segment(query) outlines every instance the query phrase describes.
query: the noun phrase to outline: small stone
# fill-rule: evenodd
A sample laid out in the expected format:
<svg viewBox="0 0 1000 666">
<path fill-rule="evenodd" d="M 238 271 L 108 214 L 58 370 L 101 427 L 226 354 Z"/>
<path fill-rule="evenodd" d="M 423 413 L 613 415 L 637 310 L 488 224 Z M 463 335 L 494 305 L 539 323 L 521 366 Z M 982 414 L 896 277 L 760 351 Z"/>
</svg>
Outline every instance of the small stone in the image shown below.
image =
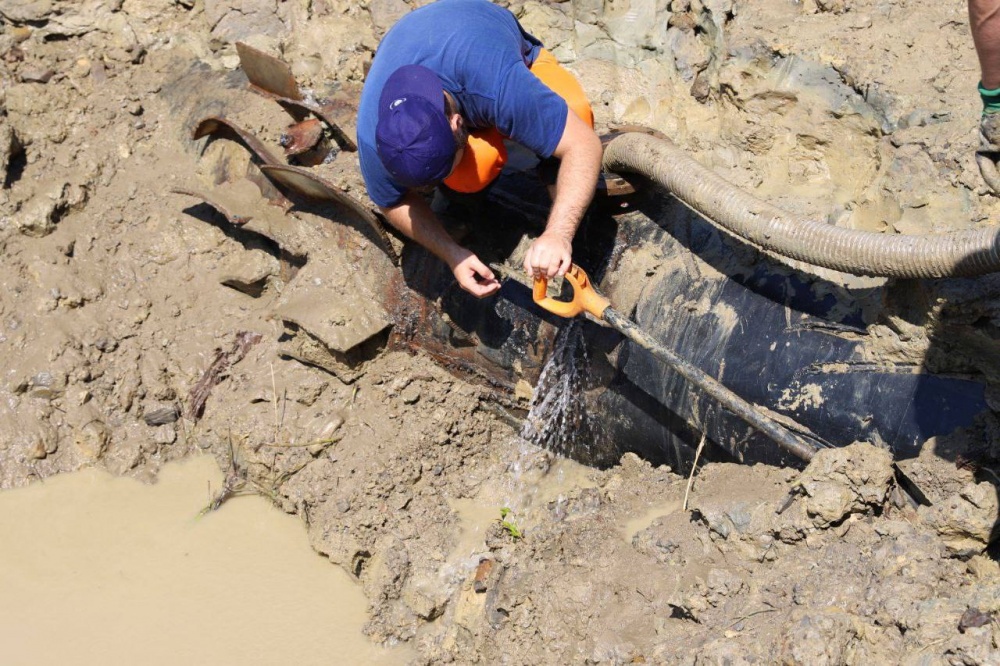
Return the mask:
<svg viewBox="0 0 1000 666">
<path fill-rule="evenodd" d="M 54 70 L 50 69 L 29 68 L 22 71 L 20 75 L 20 81 L 27 83 L 39 83 L 46 84 L 55 74 Z"/>
<path fill-rule="evenodd" d="M 336 436 L 341 427 L 344 423 L 344 419 L 340 415 L 336 415 L 324 425 L 317 434 L 318 439 L 327 443 L 331 441 L 340 438 Z"/>
<path fill-rule="evenodd" d="M 71 71 L 72 75 L 77 78 L 83 78 L 90 75 L 92 68 L 92 64 L 90 60 L 86 58 L 80 58 L 75 62 Z"/>
<path fill-rule="evenodd" d="M 106 425 L 97 419 L 88 423 L 76 433 L 74 442 L 78 452 L 83 459 L 89 462 L 93 462 L 99 459 L 105 452 L 109 439 L 109 432 Z"/>
<path fill-rule="evenodd" d="M 473 584 L 474 591 L 477 593 L 483 593 L 487 591 L 487 579 L 488 579 L 493 566 L 493 561 L 488 558 L 482 558 L 480 561 L 475 574 Z"/>
<path fill-rule="evenodd" d="M 700 103 L 704 103 L 709 98 L 711 90 L 707 76 L 705 76 L 705 72 L 699 72 L 696 76 L 689 93 Z"/>
<path fill-rule="evenodd" d="M 157 427 L 153 434 L 153 440 L 156 444 L 163 445 L 168 445 L 173 444 L 176 440 L 176 431 L 172 425 L 163 425 L 158 427 Z"/>
<path fill-rule="evenodd" d="M 414 404 L 420 400 L 420 389 L 413 383 L 412 383 L 404 389 L 400 395 L 405 405 L 406 404 Z"/>
<path fill-rule="evenodd" d="M 32 29 L 27 26 L 18 26 L 10 28 L 10 33 L 13 38 L 15 43 L 20 43 L 27 40 L 32 35 Z"/>
<path fill-rule="evenodd" d="M 28 454 L 32 459 L 39 460 L 46 458 L 48 454 L 44 442 L 40 439 L 36 439 L 29 449 Z"/>
<path fill-rule="evenodd" d="M 144 110 L 142 105 L 139 101 L 135 101 L 127 104 L 127 112 L 134 116 L 138 116 L 142 114 Z"/>
<path fill-rule="evenodd" d="M 179 408 L 175 405 L 169 405 L 147 410 L 143 418 L 147 425 L 154 426 L 160 426 L 173 423 L 179 418 Z"/>
<path fill-rule="evenodd" d="M 991 623 L 993 619 L 993 613 L 989 612 L 983 612 L 976 608 L 968 608 L 959 620 L 958 627 L 959 632 L 964 634 L 967 629 L 985 626 Z"/>
<path fill-rule="evenodd" d="M 3 60 L 9 63 L 23 62 L 25 58 L 25 53 L 21 48 L 14 46 L 7 51 L 3 56 Z"/>
<path fill-rule="evenodd" d="M 337 501 L 336 506 L 340 513 L 347 513 L 351 508 L 351 504 L 348 498 L 343 498 Z"/>
<path fill-rule="evenodd" d="M 667 24 L 671 27 L 675 27 L 686 32 L 692 32 L 697 26 L 697 20 L 694 15 L 688 12 L 672 14 Z"/>
</svg>

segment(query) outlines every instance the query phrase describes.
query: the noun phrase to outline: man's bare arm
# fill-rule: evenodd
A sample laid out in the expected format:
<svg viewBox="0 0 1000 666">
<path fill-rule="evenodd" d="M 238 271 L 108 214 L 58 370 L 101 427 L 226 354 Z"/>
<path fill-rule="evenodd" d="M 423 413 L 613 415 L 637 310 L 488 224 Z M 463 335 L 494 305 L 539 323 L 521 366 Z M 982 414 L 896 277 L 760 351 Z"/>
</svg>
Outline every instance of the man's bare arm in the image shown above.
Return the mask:
<svg viewBox="0 0 1000 666">
<path fill-rule="evenodd" d="M 501 286 L 492 271 L 469 250 L 456 243 L 443 227 L 423 197 L 416 193 L 410 191 L 397 206 L 380 208 L 390 224 L 406 236 L 426 248 L 448 265 L 462 288 L 474 295 L 481 298 L 496 292 Z"/>
<path fill-rule="evenodd" d="M 553 155 L 561 160 L 557 179 L 555 196 L 545 230 L 532 244 L 525 256 L 524 267 L 529 274 L 551 277 L 565 274 L 571 263 L 571 243 L 582 218 L 593 197 L 600 169 L 603 150 L 599 138 L 590 126 L 569 109 L 565 130 Z"/>
</svg>

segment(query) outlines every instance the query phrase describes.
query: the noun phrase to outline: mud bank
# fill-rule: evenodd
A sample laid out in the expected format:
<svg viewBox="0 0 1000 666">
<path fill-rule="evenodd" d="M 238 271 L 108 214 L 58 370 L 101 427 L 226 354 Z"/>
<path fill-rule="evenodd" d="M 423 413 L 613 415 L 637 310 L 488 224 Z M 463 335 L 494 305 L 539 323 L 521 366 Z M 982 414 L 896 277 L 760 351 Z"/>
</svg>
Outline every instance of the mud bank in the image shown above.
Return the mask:
<svg viewBox="0 0 1000 666">
<path fill-rule="evenodd" d="M 213 164 L 245 165 L 223 142 L 193 143 L 186 120 L 223 111 L 225 99 L 247 100 L 234 45 L 238 39 L 286 58 L 300 83 L 336 100 L 354 96 L 380 36 L 410 5 L 403 3 L 180 1 L 1 2 L 0 269 L 0 488 L 13 488 L 90 465 L 149 481 L 164 463 L 209 451 L 234 487 L 257 492 L 305 521 L 312 547 L 351 575 L 368 600 L 367 634 L 376 642 L 409 641 L 422 663 L 994 663 L 997 655 L 1000 570 L 986 551 L 997 521 L 997 281 L 907 282 L 885 292 L 892 307 L 865 309 L 861 329 L 873 342 L 873 361 L 983 380 L 991 410 L 968 428 L 935 438 L 902 467 L 933 503 L 915 509 L 898 490 L 886 452 L 870 445 L 826 452 L 805 471 L 712 462 L 701 467 L 687 497 L 687 470 L 652 465 L 631 454 L 605 469 L 579 467 L 520 441 L 508 410 L 526 406 L 530 385 L 515 391 L 449 373 L 429 356 L 409 353 L 387 339 L 347 377 L 289 358 L 285 325 L 272 315 L 289 280 L 272 243 L 234 231 L 215 213 L 170 189 L 211 177 Z M 978 108 L 975 59 L 962 2 L 674 2 L 510 4 L 525 24 L 577 73 L 594 102 L 599 125 L 636 121 L 663 131 L 702 162 L 766 200 L 838 225 L 899 234 L 993 225 L 998 201 L 982 185 L 973 158 Z M 259 135 L 275 134 L 287 120 L 274 105 L 247 101 L 232 117 Z M 328 210 L 302 214 L 321 239 L 339 233 Z M 642 284 L 617 284 L 616 304 L 635 303 Z M 324 174 L 357 195 L 358 183 L 334 165 Z M 623 260 L 656 272 L 663 257 L 627 254 Z M 833 282 L 864 291 L 873 285 L 819 272 Z M 461 343 L 462 328 L 441 319 Z"/>
</svg>

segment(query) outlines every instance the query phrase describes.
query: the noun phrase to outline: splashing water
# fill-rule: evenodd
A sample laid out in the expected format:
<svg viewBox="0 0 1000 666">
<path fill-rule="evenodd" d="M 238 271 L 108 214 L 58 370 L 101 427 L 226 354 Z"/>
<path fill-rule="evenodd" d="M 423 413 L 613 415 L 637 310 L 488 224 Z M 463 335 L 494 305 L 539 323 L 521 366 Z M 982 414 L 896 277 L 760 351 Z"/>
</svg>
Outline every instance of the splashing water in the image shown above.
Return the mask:
<svg viewBox="0 0 1000 666">
<path fill-rule="evenodd" d="M 584 390 L 584 379 L 590 372 L 590 362 L 583 339 L 581 319 L 574 319 L 561 329 L 555 339 L 553 352 L 543 368 L 530 404 L 529 413 L 520 434 L 522 438 L 536 445 L 583 462 L 592 460 L 598 430 L 596 420 L 587 408 Z"/>
</svg>

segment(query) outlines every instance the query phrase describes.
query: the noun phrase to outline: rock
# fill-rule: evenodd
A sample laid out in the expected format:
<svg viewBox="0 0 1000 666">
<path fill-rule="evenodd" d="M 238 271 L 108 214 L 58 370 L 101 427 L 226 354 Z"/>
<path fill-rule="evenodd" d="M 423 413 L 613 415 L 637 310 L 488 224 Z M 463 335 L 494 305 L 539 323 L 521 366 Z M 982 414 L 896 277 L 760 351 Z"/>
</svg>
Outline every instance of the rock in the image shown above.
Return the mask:
<svg viewBox="0 0 1000 666">
<path fill-rule="evenodd" d="M 84 203 L 87 198 L 87 189 L 67 182 L 54 181 L 39 189 L 31 199 L 23 205 L 18 214 L 13 217 L 16 226 L 23 234 L 34 237 L 43 237 L 55 230 L 56 225 L 66 211 L 70 208 Z"/>
<path fill-rule="evenodd" d="M 204 14 L 212 30 L 212 36 L 216 39 L 228 43 L 245 40 L 252 35 L 264 35 L 276 37 L 284 34 L 287 30 L 277 13 L 278 9 L 276 0 L 204 0 Z"/>
<path fill-rule="evenodd" d="M 29 379 L 18 386 L 19 392 L 23 387 L 23 391 L 28 397 L 49 400 L 61 396 L 65 389 L 66 385 L 66 379 L 64 375 L 54 376 L 51 372 L 43 371 L 36 374 Z"/>
<path fill-rule="evenodd" d="M 45 447 L 44 442 L 40 439 L 36 439 L 28 450 L 28 456 L 33 459 L 38 460 L 46 458 L 48 454 Z"/>
<path fill-rule="evenodd" d="M 70 37 L 83 35 L 99 30 L 111 37 L 114 43 L 129 33 L 134 42 L 134 35 L 124 16 L 119 13 L 123 0 L 91 0 L 85 3 L 74 2 L 73 0 L 59 0 L 58 4 L 64 4 L 74 7 L 58 8 L 39 31 L 46 36 Z"/>
<path fill-rule="evenodd" d="M 94 419 L 78 430 L 74 439 L 74 444 L 79 455 L 87 462 L 95 462 L 103 455 L 106 450 L 109 439 L 109 432 L 107 426 L 101 421 Z"/>
<path fill-rule="evenodd" d="M 414 404 L 419 401 L 421 393 L 419 388 L 415 383 L 411 383 L 399 394 L 405 404 Z"/>
<path fill-rule="evenodd" d="M 849 514 L 863 511 L 880 506 L 886 501 L 894 477 L 892 456 L 888 451 L 863 443 L 856 443 L 849 446 L 819 451 L 799 478 L 798 485 L 806 492 L 805 507 L 815 526 L 823 528 L 838 523 Z"/>
<path fill-rule="evenodd" d="M 58 448 L 58 435 L 55 429 L 46 423 L 38 423 L 33 429 L 22 436 L 22 440 L 28 456 L 33 459 L 38 460 L 44 459 L 48 456 L 56 452 Z"/>
<path fill-rule="evenodd" d="M 704 72 L 699 72 L 695 77 L 695 79 L 690 89 L 690 93 L 699 103 L 705 103 L 708 99 L 711 92 L 710 82 Z"/>
<path fill-rule="evenodd" d="M 341 439 L 337 434 L 344 423 L 344 418 L 336 414 L 334 417 L 325 422 L 322 426 L 316 433 L 316 439 L 319 441 L 327 442 Z"/>
<path fill-rule="evenodd" d="M 405 0 L 371 0 L 368 5 L 368 9 L 373 23 L 380 31 L 385 32 L 401 18 L 410 11 L 410 7 Z"/>
<path fill-rule="evenodd" d="M 147 425 L 154 426 L 159 426 L 174 423 L 179 417 L 180 412 L 177 405 L 169 405 L 165 406 L 161 406 L 150 409 L 144 413 L 143 418 Z"/>
<path fill-rule="evenodd" d="M 713 532 L 726 540 L 733 534 L 744 533 L 751 522 L 751 515 L 746 505 L 741 503 L 722 506 L 699 507 L 699 511 L 707 527 Z"/>
<path fill-rule="evenodd" d="M 836 14 L 842 14 L 848 11 L 848 5 L 846 0 L 815 0 L 817 7 L 820 12 L 826 12 Z"/>
<path fill-rule="evenodd" d="M 118 341 L 111 337 L 105 336 L 101 336 L 94 342 L 94 346 L 103 353 L 113 352 L 118 346 Z"/>
<path fill-rule="evenodd" d="M 23 82 L 28 83 L 32 82 L 45 84 L 55 75 L 55 71 L 49 68 L 26 68 L 20 72 L 19 78 Z"/>
<path fill-rule="evenodd" d="M 175 443 L 177 436 L 176 431 L 172 425 L 163 425 L 156 428 L 153 434 L 153 441 L 159 445 L 169 445 Z"/>
<path fill-rule="evenodd" d="M 672 27 L 667 30 L 666 43 L 667 52 L 671 54 L 674 59 L 675 66 L 685 81 L 693 81 L 697 74 L 707 67 L 712 57 L 712 52 L 710 47 L 697 33 L 677 27 Z"/>
<path fill-rule="evenodd" d="M 697 25 L 697 18 L 689 12 L 673 13 L 668 21 L 668 26 L 677 28 L 685 32 L 693 32 Z"/>
<path fill-rule="evenodd" d="M 38 237 L 46 236 L 54 231 L 57 220 L 58 199 L 45 194 L 40 194 L 35 196 L 24 205 L 19 214 L 14 217 L 15 224 L 20 231 L 27 236 Z"/>
<path fill-rule="evenodd" d="M 15 23 L 39 22 L 45 20 L 57 10 L 56 5 L 60 4 L 55 0 L 6 0 L 0 6 L 0 14 L 9 21 Z"/>
<path fill-rule="evenodd" d="M 965 558 L 981 553 L 991 541 L 994 536 L 993 532 L 998 513 L 998 502 L 996 488 L 988 482 L 969 484 L 946 500 L 929 507 L 922 507 L 920 511 L 921 518 L 940 535 L 950 553 L 955 556 Z"/>
</svg>

